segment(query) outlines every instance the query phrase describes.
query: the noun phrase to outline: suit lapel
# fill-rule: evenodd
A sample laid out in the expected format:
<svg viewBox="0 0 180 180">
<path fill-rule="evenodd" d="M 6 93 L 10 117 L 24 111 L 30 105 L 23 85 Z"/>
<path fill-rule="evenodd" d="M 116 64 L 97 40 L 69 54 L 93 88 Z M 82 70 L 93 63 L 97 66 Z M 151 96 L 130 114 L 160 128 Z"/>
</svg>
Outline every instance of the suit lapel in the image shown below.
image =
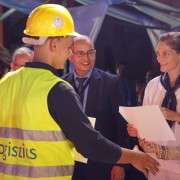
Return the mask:
<svg viewBox="0 0 180 180">
<path fill-rule="evenodd" d="M 94 104 L 97 97 L 100 84 L 101 77 L 99 73 L 95 67 L 92 72 L 90 81 L 89 86 L 87 98 L 86 109 L 85 111 L 87 115 L 91 114 L 93 107 L 94 109 Z"/>
<path fill-rule="evenodd" d="M 70 73 L 68 77 L 67 75 L 64 80 L 70 83 L 73 87 L 74 89 L 74 77 L 73 73 Z"/>
</svg>

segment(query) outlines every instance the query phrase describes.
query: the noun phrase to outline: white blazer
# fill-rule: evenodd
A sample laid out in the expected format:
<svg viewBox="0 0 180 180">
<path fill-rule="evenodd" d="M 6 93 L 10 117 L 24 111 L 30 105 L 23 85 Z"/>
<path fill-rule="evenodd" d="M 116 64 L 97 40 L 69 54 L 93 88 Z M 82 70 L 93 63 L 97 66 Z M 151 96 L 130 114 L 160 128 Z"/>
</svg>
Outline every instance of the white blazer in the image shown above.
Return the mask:
<svg viewBox="0 0 180 180">
<path fill-rule="evenodd" d="M 152 105 L 159 105 L 159 107 L 161 107 L 166 91 L 162 85 L 160 81 L 160 76 L 158 76 L 150 81 L 146 87 L 143 102 L 143 106 Z M 151 180 L 179 180 L 180 178 L 180 160 L 160 160 L 158 159 L 161 165 L 160 167 L 160 171 L 156 176 L 150 175 L 148 179 Z M 159 144 L 164 145 L 172 146 L 176 146 L 180 145 L 180 123 L 177 123 L 177 122 L 173 125 L 172 130 L 176 138 L 176 142 L 158 142 Z M 178 88 L 175 93 L 177 100 L 177 106 L 176 108 L 177 112 L 180 112 L 180 88 Z M 152 156 L 156 159 L 156 156 L 153 154 L 149 154 Z M 160 126 L 159 129 L 160 131 Z"/>
</svg>

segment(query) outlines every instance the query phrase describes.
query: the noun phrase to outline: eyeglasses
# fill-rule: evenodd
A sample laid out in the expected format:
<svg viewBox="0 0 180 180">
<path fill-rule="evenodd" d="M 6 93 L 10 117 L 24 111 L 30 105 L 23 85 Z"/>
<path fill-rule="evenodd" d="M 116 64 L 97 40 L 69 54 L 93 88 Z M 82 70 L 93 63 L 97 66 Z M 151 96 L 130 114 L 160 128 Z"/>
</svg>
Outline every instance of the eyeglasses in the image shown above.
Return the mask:
<svg viewBox="0 0 180 180">
<path fill-rule="evenodd" d="M 96 50 L 92 49 L 91 49 L 86 52 L 82 51 L 78 51 L 74 52 L 72 49 L 72 53 L 79 57 L 84 57 L 86 55 L 90 57 L 94 56 L 96 54 Z"/>
</svg>

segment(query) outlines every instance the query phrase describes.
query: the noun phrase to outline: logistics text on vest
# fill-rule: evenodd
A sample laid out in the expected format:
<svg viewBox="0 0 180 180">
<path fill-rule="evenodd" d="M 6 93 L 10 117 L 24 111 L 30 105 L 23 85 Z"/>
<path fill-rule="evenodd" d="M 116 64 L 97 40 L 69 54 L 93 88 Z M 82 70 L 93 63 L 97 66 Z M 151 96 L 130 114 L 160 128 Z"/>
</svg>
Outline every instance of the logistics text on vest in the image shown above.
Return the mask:
<svg viewBox="0 0 180 180">
<path fill-rule="evenodd" d="M 36 149 L 34 148 L 30 148 L 26 147 L 24 143 L 23 143 L 20 145 L 12 145 L 12 144 L 9 140 L 8 144 L 0 144 L 0 155 L 2 155 L 3 160 L 7 160 L 8 157 L 21 158 L 25 158 L 35 160 L 33 159 L 37 159 Z"/>
</svg>

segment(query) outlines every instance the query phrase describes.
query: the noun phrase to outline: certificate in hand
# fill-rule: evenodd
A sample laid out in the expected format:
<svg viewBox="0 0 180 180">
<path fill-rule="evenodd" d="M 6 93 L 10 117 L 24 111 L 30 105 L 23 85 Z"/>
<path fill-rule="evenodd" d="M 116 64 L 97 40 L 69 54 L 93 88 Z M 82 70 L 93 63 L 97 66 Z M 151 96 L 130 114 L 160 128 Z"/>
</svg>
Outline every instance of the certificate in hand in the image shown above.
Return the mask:
<svg viewBox="0 0 180 180">
<path fill-rule="evenodd" d="M 120 106 L 119 109 L 120 114 L 121 114 L 128 123 L 133 124 L 138 131 L 139 136 L 142 138 L 144 138 L 149 141 L 175 141 L 176 139 L 172 131 L 163 115 L 160 110 L 159 106 L 155 105 L 151 105 L 153 106 L 149 106 L 129 107 L 124 107 Z"/>
</svg>

